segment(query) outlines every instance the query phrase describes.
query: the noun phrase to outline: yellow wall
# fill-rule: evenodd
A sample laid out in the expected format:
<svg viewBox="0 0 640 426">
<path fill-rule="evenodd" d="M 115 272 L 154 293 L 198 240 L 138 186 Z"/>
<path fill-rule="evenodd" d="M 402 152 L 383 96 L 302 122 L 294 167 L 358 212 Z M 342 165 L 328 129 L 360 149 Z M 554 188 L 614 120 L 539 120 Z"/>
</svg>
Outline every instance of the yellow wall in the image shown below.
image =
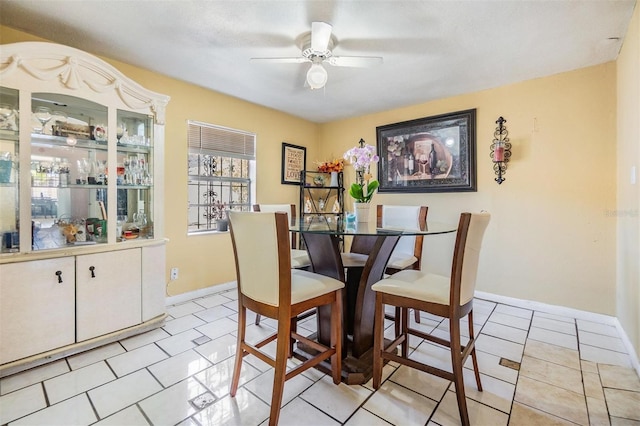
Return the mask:
<svg viewBox="0 0 640 426">
<path fill-rule="evenodd" d="M 375 143 L 376 126 L 477 107 L 477 155 L 478 193 L 410 194 L 375 194 L 372 202 L 383 204 L 423 204 L 429 206 L 429 219 L 456 222 L 460 211 L 489 210 L 492 214 L 492 221 L 485 239 L 478 280 L 478 290 L 518 298 L 537 301 L 611 315 L 615 315 L 615 219 L 607 216 L 607 211 L 615 209 L 615 174 L 616 166 L 615 143 L 615 63 L 606 64 L 484 91 L 322 125 L 320 142 L 324 152 L 343 152 L 362 137 L 369 143 Z M 500 186 L 496 182 L 488 152 L 498 116 L 504 116 L 513 148 L 505 182 Z M 426 265 L 444 261 L 440 244 L 428 244 L 434 237 L 427 237 L 424 259 Z M 347 168 L 347 174 L 353 175 L 353 169 Z M 435 265 L 436 269 L 442 271 L 442 265 Z"/>
<path fill-rule="evenodd" d="M 640 197 L 640 181 L 634 185 L 631 182 L 631 169 L 636 166 L 636 175 L 640 170 L 640 10 L 637 6 L 617 62 L 617 135 L 618 139 L 617 156 L 617 223 L 617 281 L 616 314 L 635 348 L 636 353 L 640 355 Z"/>
<path fill-rule="evenodd" d="M 290 185 L 281 185 L 281 143 L 286 142 L 307 147 L 307 162 L 317 157 L 318 125 L 280 112 L 160 75 L 156 73 L 107 58 L 102 58 L 148 89 L 171 96 L 166 113 L 165 140 L 165 188 L 164 195 L 165 217 L 165 236 L 170 240 L 167 246 L 167 278 L 169 267 L 179 267 L 179 280 L 168 282 L 167 295 L 174 295 L 235 280 L 234 260 L 229 234 L 225 233 L 194 236 L 187 236 L 187 120 L 195 120 L 256 133 L 257 145 L 257 201 L 261 203 L 298 203 L 298 187 Z M 0 26 L 0 42 L 5 43 L 42 40 L 22 32 Z"/>
</svg>

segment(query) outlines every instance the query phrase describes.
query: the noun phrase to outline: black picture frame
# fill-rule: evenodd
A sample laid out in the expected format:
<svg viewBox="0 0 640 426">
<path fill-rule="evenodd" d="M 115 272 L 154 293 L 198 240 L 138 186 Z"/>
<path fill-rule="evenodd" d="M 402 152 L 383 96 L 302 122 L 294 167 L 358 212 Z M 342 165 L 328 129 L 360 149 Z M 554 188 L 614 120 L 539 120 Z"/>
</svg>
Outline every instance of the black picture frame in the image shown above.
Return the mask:
<svg viewBox="0 0 640 426">
<path fill-rule="evenodd" d="M 282 144 L 282 161 L 281 184 L 300 185 L 300 175 L 301 171 L 306 170 L 306 148 L 301 146 L 294 145 L 284 142 Z"/>
<path fill-rule="evenodd" d="M 460 111 L 376 127 L 377 149 L 380 160 L 378 164 L 378 178 L 380 185 L 377 192 L 384 193 L 463 192 L 476 192 L 476 109 Z"/>
</svg>

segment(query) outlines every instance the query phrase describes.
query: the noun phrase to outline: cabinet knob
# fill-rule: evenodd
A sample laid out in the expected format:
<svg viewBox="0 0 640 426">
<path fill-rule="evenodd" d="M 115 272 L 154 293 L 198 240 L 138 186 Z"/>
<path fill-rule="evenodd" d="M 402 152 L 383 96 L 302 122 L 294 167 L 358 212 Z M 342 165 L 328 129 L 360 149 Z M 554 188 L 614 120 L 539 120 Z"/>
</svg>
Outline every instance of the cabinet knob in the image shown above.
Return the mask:
<svg viewBox="0 0 640 426">
<path fill-rule="evenodd" d="M 91 272 L 91 277 L 94 278 L 95 278 L 95 268 L 94 266 L 90 266 L 89 269 Z"/>
<path fill-rule="evenodd" d="M 58 283 L 62 283 L 63 282 L 62 277 L 62 271 L 59 270 L 55 272 L 55 276 L 56 275 L 58 279 Z"/>
</svg>

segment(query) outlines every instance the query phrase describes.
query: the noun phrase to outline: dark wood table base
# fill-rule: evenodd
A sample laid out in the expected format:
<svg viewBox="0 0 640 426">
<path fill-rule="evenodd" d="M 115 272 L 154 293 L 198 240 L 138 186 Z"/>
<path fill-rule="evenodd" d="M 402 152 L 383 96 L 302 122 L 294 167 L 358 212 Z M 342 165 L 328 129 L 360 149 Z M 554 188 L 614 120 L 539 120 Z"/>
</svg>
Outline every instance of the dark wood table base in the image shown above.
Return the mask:
<svg viewBox="0 0 640 426">
<path fill-rule="evenodd" d="M 366 384 L 372 377 L 373 371 L 373 349 L 371 348 L 359 357 L 353 357 L 351 349 L 351 340 L 349 340 L 346 349 L 346 357 L 343 357 L 342 364 L 342 381 L 348 385 Z M 293 352 L 294 357 L 302 361 L 308 360 L 317 352 L 313 349 L 299 342 Z M 316 366 L 317 369 L 327 374 L 331 374 L 331 365 L 330 360 L 325 360 Z M 316 339 L 315 333 L 309 338 Z M 386 338 L 385 344 L 391 343 Z"/>
<path fill-rule="evenodd" d="M 362 245 L 361 250 L 370 254 L 366 263 L 362 268 L 351 268 L 346 277 L 339 250 L 339 239 L 333 234 L 314 234 L 304 233 L 303 237 L 311 260 L 313 271 L 346 282 L 343 294 L 343 314 L 342 318 L 343 332 L 343 381 L 348 384 L 364 384 L 372 377 L 373 361 L 372 353 L 375 303 L 375 293 L 370 287 L 382 278 L 388 261 L 400 235 L 378 235 L 362 237 L 359 239 Z M 330 345 L 330 306 L 320 306 L 317 311 L 317 331 L 312 338 L 325 345 Z M 300 345 L 294 353 L 296 357 L 305 360 L 315 352 L 310 348 Z M 330 362 L 317 367 L 324 372 L 330 372 Z"/>
</svg>

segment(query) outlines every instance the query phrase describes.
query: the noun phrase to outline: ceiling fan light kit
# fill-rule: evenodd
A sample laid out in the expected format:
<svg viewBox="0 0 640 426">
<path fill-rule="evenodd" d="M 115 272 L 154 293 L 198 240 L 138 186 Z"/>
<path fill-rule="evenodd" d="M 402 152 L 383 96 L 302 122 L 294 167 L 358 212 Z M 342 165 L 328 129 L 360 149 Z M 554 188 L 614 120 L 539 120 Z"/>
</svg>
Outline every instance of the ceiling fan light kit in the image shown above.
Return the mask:
<svg viewBox="0 0 640 426">
<path fill-rule="evenodd" d="M 319 89 L 324 87 L 328 79 L 328 74 L 326 70 L 322 65 L 317 63 L 312 64 L 307 73 L 307 82 L 311 89 Z"/>
</svg>

